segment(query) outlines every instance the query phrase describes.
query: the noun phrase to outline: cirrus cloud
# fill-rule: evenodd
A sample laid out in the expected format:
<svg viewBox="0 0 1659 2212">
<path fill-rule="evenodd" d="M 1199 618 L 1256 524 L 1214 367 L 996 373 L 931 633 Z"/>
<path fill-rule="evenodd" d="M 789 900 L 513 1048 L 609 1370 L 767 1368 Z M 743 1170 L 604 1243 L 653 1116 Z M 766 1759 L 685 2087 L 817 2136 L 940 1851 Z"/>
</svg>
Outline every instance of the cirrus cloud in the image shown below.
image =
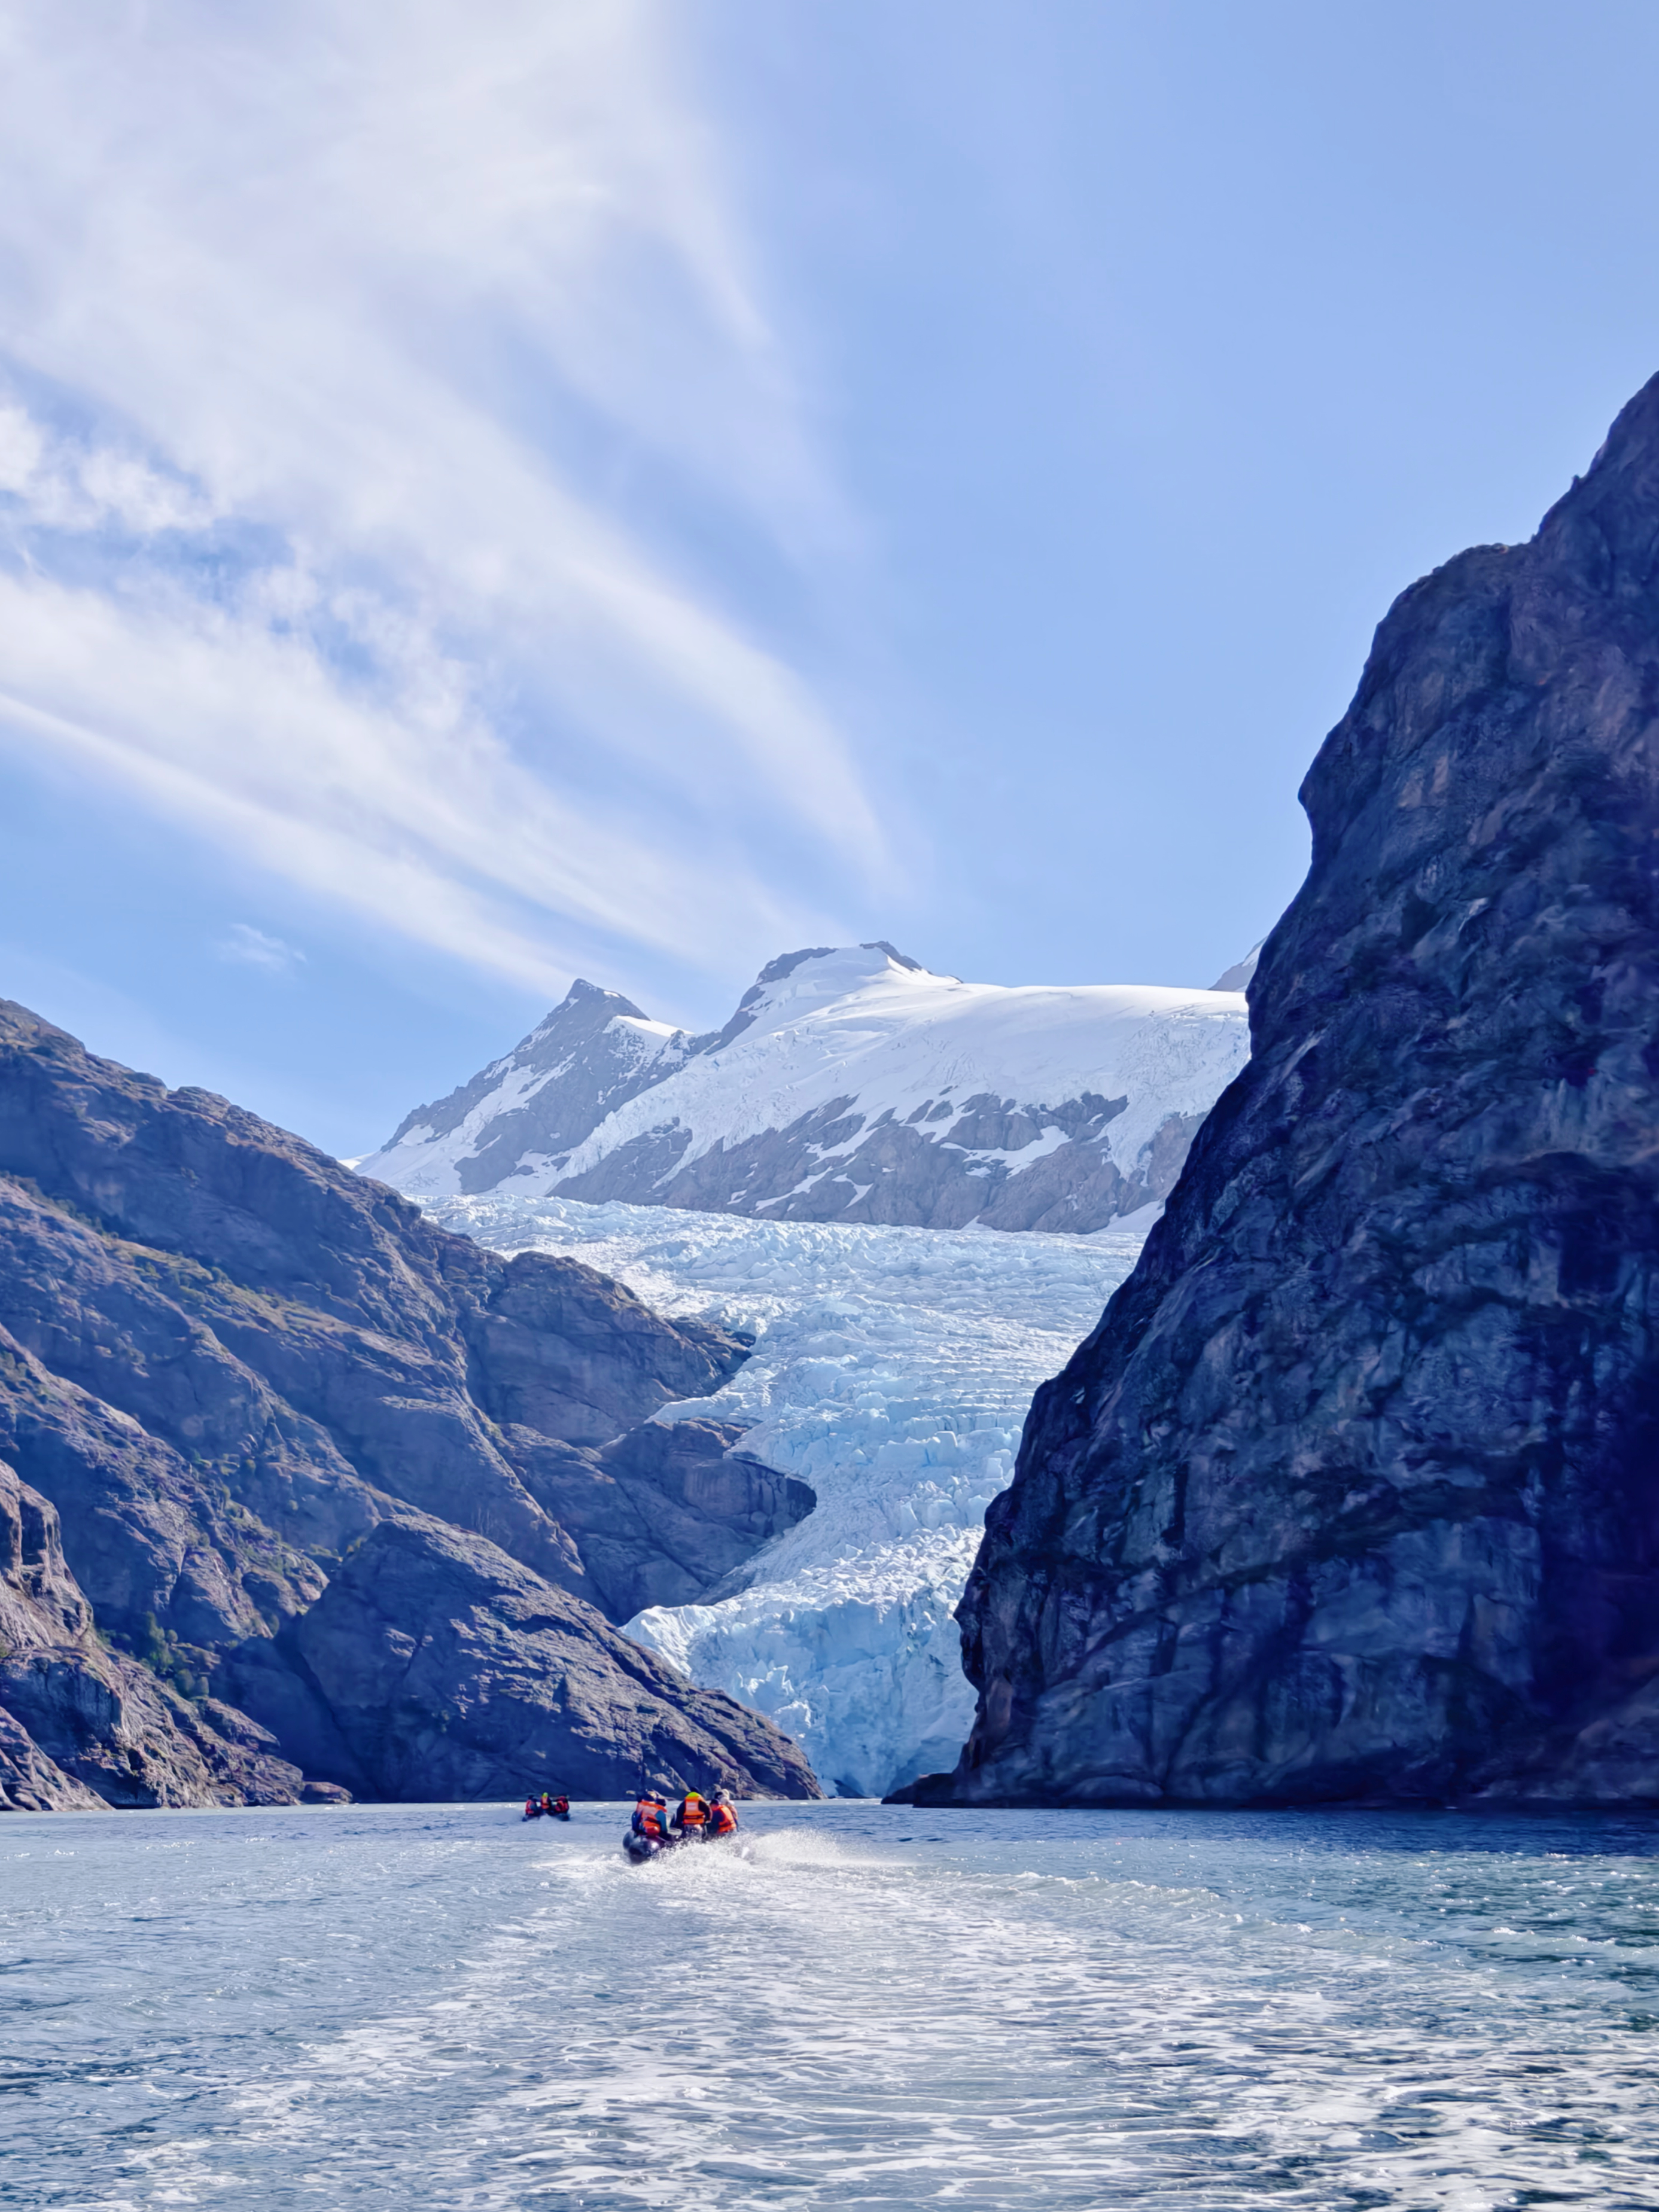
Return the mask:
<svg viewBox="0 0 1659 2212">
<path fill-rule="evenodd" d="M 857 537 L 809 438 L 799 386 L 771 322 L 718 153 L 675 67 L 672 11 L 646 0 L 403 0 L 374 11 L 319 0 L 248 12 L 190 0 L 161 12 L 93 0 L 75 13 L 20 0 L 0 26 L 0 286 L 10 390 L 0 421 L 0 726 L 15 744 L 75 757 L 220 848 L 437 949 L 538 988 L 559 984 L 589 932 L 721 967 L 758 944 L 835 931 L 837 884 L 891 880 L 891 859 L 854 748 L 787 645 L 736 617 L 721 574 L 691 551 L 712 530 L 799 600 Z"/>
</svg>

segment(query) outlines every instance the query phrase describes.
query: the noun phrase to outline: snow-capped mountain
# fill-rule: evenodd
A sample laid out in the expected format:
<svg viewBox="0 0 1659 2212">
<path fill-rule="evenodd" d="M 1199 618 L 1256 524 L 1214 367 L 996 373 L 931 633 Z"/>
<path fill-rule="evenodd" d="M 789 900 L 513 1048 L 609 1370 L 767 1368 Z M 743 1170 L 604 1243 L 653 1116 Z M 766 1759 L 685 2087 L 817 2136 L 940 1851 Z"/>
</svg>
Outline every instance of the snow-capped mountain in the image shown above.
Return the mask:
<svg viewBox="0 0 1659 2212">
<path fill-rule="evenodd" d="M 489 1189 L 514 1173 L 522 1160 L 567 1157 L 611 1110 L 681 1066 L 693 1041 L 685 1033 L 651 1021 L 624 997 L 577 980 L 563 1001 L 507 1056 L 494 1062 L 444 1099 L 411 1111 L 381 1152 L 356 1163 L 359 1171 L 415 1192 L 474 1194 Z"/>
<path fill-rule="evenodd" d="M 932 974 L 886 944 L 800 951 L 769 963 L 722 1030 L 697 1037 L 651 1021 L 625 999 L 583 982 L 511 1054 L 438 1104 L 417 1109 L 361 1170 L 420 1198 L 498 1194 L 656 1205 L 782 1219 L 1091 1232 L 1162 1200 L 1172 1185 L 1197 1126 L 1248 1056 L 1248 1018 L 1242 993 L 1129 986 L 1001 988 Z"/>
</svg>

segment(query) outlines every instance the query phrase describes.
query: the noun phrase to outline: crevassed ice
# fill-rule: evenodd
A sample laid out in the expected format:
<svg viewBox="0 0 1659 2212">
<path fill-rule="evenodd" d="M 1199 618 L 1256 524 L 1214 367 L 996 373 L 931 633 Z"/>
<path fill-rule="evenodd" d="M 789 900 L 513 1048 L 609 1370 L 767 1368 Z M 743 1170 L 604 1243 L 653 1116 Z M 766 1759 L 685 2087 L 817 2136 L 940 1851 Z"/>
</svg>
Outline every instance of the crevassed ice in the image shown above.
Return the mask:
<svg viewBox="0 0 1659 2212">
<path fill-rule="evenodd" d="M 816 1488 L 817 1510 L 740 1569 L 711 1604 L 647 1610 L 626 1627 L 701 1684 L 722 1688 L 766 1713 L 802 1745 L 827 1790 L 871 1796 L 955 1761 L 974 1711 L 952 1613 L 974 1559 L 988 1502 L 1007 1483 L 1033 1389 L 1062 1366 L 1135 1262 L 1152 1214 L 1089 1237 L 777 1222 L 618 1204 L 489 1196 L 428 1202 L 434 1218 L 498 1250 L 568 1252 L 620 1278 L 659 1310 L 754 1332 L 753 1356 L 719 1395 L 665 1409 L 663 1420 L 704 1415 L 750 1424 L 743 1448 Z"/>
</svg>

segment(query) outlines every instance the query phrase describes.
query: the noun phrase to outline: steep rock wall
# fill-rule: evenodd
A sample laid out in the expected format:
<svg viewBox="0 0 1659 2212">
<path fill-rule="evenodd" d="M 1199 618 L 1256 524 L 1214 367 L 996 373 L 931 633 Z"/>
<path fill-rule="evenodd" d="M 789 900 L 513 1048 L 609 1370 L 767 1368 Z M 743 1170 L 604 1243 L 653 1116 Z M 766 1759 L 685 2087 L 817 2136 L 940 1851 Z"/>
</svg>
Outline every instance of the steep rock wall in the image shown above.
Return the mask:
<svg viewBox="0 0 1659 2212">
<path fill-rule="evenodd" d="M 1380 629 L 1358 694 L 1303 786 L 1315 840 L 1308 882 L 1268 941 L 1250 988 L 1252 1057 L 1212 1113 L 1138 1267 L 1065 1371 L 1037 1394 L 1012 1488 L 995 1503 L 960 1616 L 979 1717 L 951 1790 L 957 1801 L 1233 1802 L 1481 1796 L 1659 1800 L 1659 379 L 1624 410 L 1595 462 L 1524 546 L 1476 548 L 1407 591 Z"/>
<path fill-rule="evenodd" d="M 65 1563 L 58 1516 L 49 1502 L 0 1462 L 0 1810 L 32 1810 L 293 1802 L 303 1787 L 300 1768 L 281 1759 L 270 1733 L 216 1700 L 187 1701 L 140 1663 L 107 1647 L 94 1631 L 92 1611 Z"/>
</svg>

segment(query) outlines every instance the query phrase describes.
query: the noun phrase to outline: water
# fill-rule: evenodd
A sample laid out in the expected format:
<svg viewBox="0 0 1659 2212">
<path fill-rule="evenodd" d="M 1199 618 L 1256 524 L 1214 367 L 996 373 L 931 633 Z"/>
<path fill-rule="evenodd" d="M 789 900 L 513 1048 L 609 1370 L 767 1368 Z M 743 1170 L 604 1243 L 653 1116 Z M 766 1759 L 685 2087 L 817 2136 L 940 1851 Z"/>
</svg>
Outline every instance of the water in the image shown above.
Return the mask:
<svg viewBox="0 0 1659 2212">
<path fill-rule="evenodd" d="M 514 1808 L 453 1807 L 8 1817 L 0 1831 L 0 2205 L 418 2208 L 964 2206 L 1110 2208 L 1659 2206 L 1659 1870 L 1654 1828 L 1638 1820 L 1358 1814 L 936 1814 L 842 1803 L 750 1809 L 751 1862 L 712 1850 L 636 1872 L 620 1859 L 618 1808 L 581 1806 L 569 1827 L 519 1824 Z"/>
</svg>

